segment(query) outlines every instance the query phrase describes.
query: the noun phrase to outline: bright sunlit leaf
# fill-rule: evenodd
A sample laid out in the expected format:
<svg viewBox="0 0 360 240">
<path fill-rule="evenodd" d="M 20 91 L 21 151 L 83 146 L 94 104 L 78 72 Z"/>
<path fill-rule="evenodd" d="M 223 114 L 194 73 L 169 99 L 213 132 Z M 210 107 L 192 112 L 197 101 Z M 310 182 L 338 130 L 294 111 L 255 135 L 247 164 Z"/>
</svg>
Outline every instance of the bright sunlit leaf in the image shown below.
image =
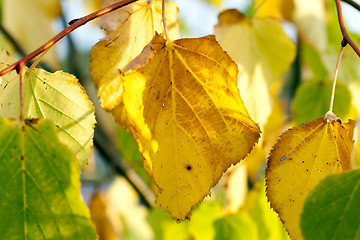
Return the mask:
<svg viewBox="0 0 360 240">
<path fill-rule="evenodd" d="M 80 187 L 78 165 L 75 157 L 72 152 L 58 141 L 54 125 L 48 120 L 43 119 L 28 121 L 22 127 L 18 121 L 0 118 L 0 149 L 0 188 L 3 192 L 0 196 L 0 237 L 6 239 L 97 239 L 91 223 L 89 211 L 80 197 Z"/>
<path fill-rule="evenodd" d="M 215 32 L 217 39 L 226 52 L 233 58 L 238 65 L 239 71 L 238 87 L 242 97 L 251 117 L 260 124 L 261 128 L 265 124 L 271 112 L 272 104 L 271 102 L 270 89 L 275 81 L 279 79 L 281 74 L 285 72 L 289 67 L 295 56 L 295 45 L 284 32 L 279 20 L 269 18 L 263 19 L 256 19 L 258 18 L 249 19 L 236 10 L 232 9 L 220 13 L 219 18 L 219 23 L 215 27 Z"/>
<path fill-rule="evenodd" d="M 315 235 L 317 239 L 331 239 L 335 240 L 352 239 L 359 239 L 360 225 L 359 226 L 360 206 L 360 170 L 356 169 L 348 172 L 334 175 L 327 177 L 318 184 L 310 195 L 305 200 L 303 212 L 301 216 L 301 227 L 304 238 L 308 240 L 313 239 Z"/>
<path fill-rule="evenodd" d="M 282 134 L 272 150 L 268 159 L 268 165 L 266 171 L 267 196 L 271 206 L 278 214 L 290 236 L 296 239 L 302 239 L 300 227 L 300 216 L 305 198 L 323 178 L 331 174 L 345 171 L 351 168 L 351 154 L 353 146 L 353 137 L 355 122 L 350 119 L 348 123 L 330 122 L 320 118 L 300 125 L 289 130 Z"/>
<path fill-rule="evenodd" d="M 258 125 L 251 120 L 241 100 L 237 86 L 237 69 L 236 65 L 214 40 L 214 36 L 208 36 L 197 39 L 183 39 L 172 42 L 167 42 L 158 34 L 149 45 L 155 52 L 144 67 L 123 74 L 122 79 L 124 87 L 124 106 L 133 133 L 139 145 L 144 161 L 145 168 L 152 177 L 158 190 L 156 203 L 165 210 L 171 213 L 173 218 L 183 220 L 190 215 L 191 208 L 209 194 L 210 189 L 216 184 L 225 170 L 245 157 L 258 140 L 260 131 Z"/>
<path fill-rule="evenodd" d="M 79 162 L 80 168 L 82 168 L 86 165 L 92 149 L 95 120 L 94 108 L 85 91 L 78 81 L 75 76 L 69 74 L 61 71 L 50 73 L 40 69 L 27 70 L 24 85 L 25 118 L 45 118 L 50 120 L 57 125 L 57 133 L 59 140 L 67 146 L 73 151 Z M 10 118 L 18 119 L 20 114 L 19 91 L 19 77 L 14 70 L 0 78 L 0 116 Z M 0 53 L 0 68 L 2 69 L 15 60 L 9 56 L 5 50 Z"/>
</svg>

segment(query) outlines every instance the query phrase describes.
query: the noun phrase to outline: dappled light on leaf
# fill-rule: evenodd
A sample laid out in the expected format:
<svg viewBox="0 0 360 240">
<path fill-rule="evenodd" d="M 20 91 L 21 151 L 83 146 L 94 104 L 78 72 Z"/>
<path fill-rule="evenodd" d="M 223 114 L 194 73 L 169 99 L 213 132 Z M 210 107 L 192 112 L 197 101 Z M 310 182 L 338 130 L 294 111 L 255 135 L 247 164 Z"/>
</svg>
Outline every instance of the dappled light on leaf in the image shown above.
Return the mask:
<svg viewBox="0 0 360 240">
<path fill-rule="evenodd" d="M 331 174 L 341 172 L 351 168 L 351 154 L 353 146 L 353 137 L 355 122 L 350 119 L 348 123 L 330 122 L 320 118 L 300 125 L 289 130 L 282 134 L 272 150 L 268 159 L 268 165 L 266 171 L 267 196 L 271 206 L 278 214 L 290 236 L 296 239 L 302 239 L 300 228 L 300 216 L 305 198 L 322 179 Z"/>
<path fill-rule="evenodd" d="M 23 127 L 17 121 L 0 118 L 0 144 L 3 148 L 0 152 L 0 188 L 3 192 L 0 197 L 0 212 L 1 216 L 0 223 L 0 236 L 4 239 L 97 239 L 91 223 L 89 212 L 80 197 L 80 189 L 78 165 L 75 157 L 68 148 L 58 142 L 54 125 L 48 120 L 43 119 L 27 121 Z"/>
<path fill-rule="evenodd" d="M 245 157 L 250 151 L 258 140 L 260 129 L 250 118 L 240 97 L 237 87 L 237 66 L 221 48 L 211 35 L 197 39 L 183 39 L 168 43 L 158 34 L 151 42 L 152 49 L 155 53 L 145 66 L 123 74 L 122 78 L 124 91 L 124 107 L 133 133 L 137 141 L 144 160 L 144 167 L 152 177 L 158 190 L 156 203 L 165 210 L 171 213 L 173 218 L 182 220 L 189 216 L 192 207 L 204 198 L 218 181 L 225 170 Z"/>
<path fill-rule="evenodd" d="M 78 81 L 75 76 L 61 71 L 50 73 L 40 69 L 27 70 L 24 85 L 25 118 L 45 118 L 53 121 L 58 126 L 56 128 L 59 140 L 70 148 L 78 159 L 80 168 L 82 168 L 86 165 L 92 149 L 93 143 L 92 139 L 94 134 L 95 117 L 94 108 L 85 91 Z M 20 109 L 19 96 L 19 76 L 14 71 L 0 78 L 0 116 L 10 118 L 19 118 Z M 0 69 L 15 61 L 4 50 L 0 55 Z"/>
</svg>

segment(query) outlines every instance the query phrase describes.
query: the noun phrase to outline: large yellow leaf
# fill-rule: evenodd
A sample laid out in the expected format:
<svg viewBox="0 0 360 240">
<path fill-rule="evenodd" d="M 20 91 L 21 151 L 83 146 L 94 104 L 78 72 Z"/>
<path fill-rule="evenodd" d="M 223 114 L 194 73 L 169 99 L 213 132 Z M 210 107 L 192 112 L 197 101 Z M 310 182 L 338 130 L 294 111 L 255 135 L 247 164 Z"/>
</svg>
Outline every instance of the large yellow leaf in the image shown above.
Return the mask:
<svg viewBox="0 0 360 240">
<path fill-rule="evenodd" d="M 286 35 L 282 29 L 280 20 L 271 19 L 256 19 L 258 18 L 249 19 L 236 10 L 232 9 L 220 13 L 219 18 L 219 22 L 215 29 L 215 33 L 218 41 L 224 49 L 235 61 L 238 65 L 239 69 L 239 74 L 238 85 L 242 97 L 250 115 L 262 126 L 266 123 L 267 119 L 271 112 L 272 105 L 269 90 L 274 82 L 279 79 L 280 75 L 288 69 L 295 56 L 295 45 Z"/>
<path fill-rule="evenodd" d="M 211 188 L 216 184 L 225 170 L 233 164 L 237 163 L 248 154 L 258 140 L 260 131 L 258 125 L 251 120 L 240 97 L 237 87 L 237 66 L 221 48 L 212 35 L 196 39 L 182 39 L 167 43 L 160 35 L 156 35 L 151 43 L 151 49 L 156 52 L 144 67 L 123 74 L 124 91 L 123 96 L 127 117 L 144 159 L 145 168 L 152 177 L 158 190 L 156 203 L 163 209 L 169 212 L 175 219 L 182 220 L 189 216 L 193 205 L 199 203 L 209 193 Z"/>
<path fill-rule="evenodd" d="M 106 37 L 99 42 L 91 49 L 90 54 L 91 61 L 90 66 L 91 74 L 95 86 L 101 88 L 102 85 L 111 81 L 119 75 L 118 70 L 123 71 L 125 66 L 133 59 L 140 54 L 142 50 L 151 40 L 156 32 L 163 33 L 162 16 L 162 6 L 161 1 L 157 0 L 148 1 L 140 0 L 111 13 L 104 16 L 99 19 L 99 25 L 109 33 Z M 177 21 L 177 14 L 178 10 L 175 2 L 166 2 L 166 19 L 169 30 L 169 34 L 170 38 L 175 39 L 179 37 L 179 31 Z M 118 0 L 105 0 L 102 6 L 107 6 L 114 3 Z"/>
<path fill-rule="evenodd" d="M 54 36 L 52 25 L 54 19 L 61 14 L 61 9 L 59 0 L 2 0 L 3 8 L 3 24 L 6 29 L 24 49 L 27 53 L 31 52 L 50 39 Z M 58 68 L 58 61 L 56 55 L 55 49 L 51 49 L 45 56 L 43 60 L 50 64 L 54 68 Z"/>
<path fill-rule="evenodd" d="M 266 172 L 267 195 L 272 207 L 279 215 L 284 225 L 292 239 L 302 239 L 299 222 L 305 197 L 310 193 L 320 180 L 330 174 L 341 172 L 351 168 L 350 157 L 353 146 L 353 134 L 355 125 L 355 121 L 349 120 L 349 123 L 328 122 L 322 118 L 320 118 L 293 128 L 283 133 L 271 152 L 268 161 Z"/>
</svg>

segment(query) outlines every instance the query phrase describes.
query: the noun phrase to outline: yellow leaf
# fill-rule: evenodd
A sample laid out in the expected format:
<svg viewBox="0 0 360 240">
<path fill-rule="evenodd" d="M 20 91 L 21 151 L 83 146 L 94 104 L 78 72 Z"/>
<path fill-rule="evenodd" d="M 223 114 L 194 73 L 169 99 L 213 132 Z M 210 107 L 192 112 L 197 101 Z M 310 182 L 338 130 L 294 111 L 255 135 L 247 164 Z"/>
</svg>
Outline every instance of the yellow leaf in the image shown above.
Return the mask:
<svg viewBox="0 0 360 240">
<path fill-rule="evenodd" d="M 86 9 L 88 13 L 94 12 L 101 9 L 103 1 L 104 0 L 86 0 L 88 1 L 84 1 Z"/>
<path fill-rule="evenodd" d="M 355 122 L 351 120 L 347 123 L 332 122 L 319 118 L 293 128 L 283 133 L 271 152 L 268 161 L 266 172 L 267 195 L 272 207 L 278 214 L 289 234 L 294 239 L 302 239 L 299 222 L 304 200 L 317 184 L 322 179 L 328 175 L 344 171 L 351 168 L 351 154 L 353 146 L 353 137 Z"/>
<path fill-rule="evenodd" d="M 293 0 L 255 0 L 255 8 L 257 8 L 256 15 L 256 17 L 263 18 L 270 17 L 275 18 L 281 20 L 286 20 L 291 21 L 292 19 L 292 14 L 294 9 L 294 5 Z"/>
<path fill-rule="evenodd" d="M 251 120 L 240 97 L 237 87 L 237 66 L 221 48 L 212 35 L 196 39 L 182 39 L 167 43 L 160 35 L 156 35 L 150 44 L 155 53 L 145 66 L 133 71 L 123 74 L 124 94 L 123 92 L 124 104 L 129 122 L 142 154 L 145 168 L 152 177 L 158 190 L 156 203 L 163 209 L 171 213 L 173 218 L 182 220 L 189 216 L 192 207 L 204 198 L 218 181 L 225 170 L 245 157 L 258 140 L 260 131 L 258 125 Z"/>
<path fill-rule="evenodd" d="M 61 12 L 60 4 L 58 0 L 2 0 L 3 8 L 3 22 L 4 26 L 20 45 L 29 53 L 36 49 L 54 36 L 53 28 L 52 27 L 53 21 Z M 59 64 L 56 55 L 55 49 L 51 49 L 45 56 L 43 60 L 48 63 L 54 68 L 58 68 Z"/>
<path fill-rule="evenodd" d="M 91 61 L 90 66 L 91 74 L 95 86 L 101 88 L 102 85 L 111 81 L 119 75 L 118 70 L 123 71 L 126 65 L 137 56 L 140 54 L 143 49 L 151 40 L 156 32 L 163 33 L 161 9 L 162 2 L 158 0 L 154 0 L 150 1 L 140 0 L 104 16 L 99 19 L 99 25 L 109 33 L 106 37 L 99 42 L 91 49 L 90 54 Z M 175 39 L 179 37 L 179 31 L 177 21 L 177 14 L 178 10 L 175 2 L 167 2 L 165 7 L 166 11 L 166 19 L 170 38 Z M 114 3 L 118 0 L 105 0 L 103 6 L 107 6 Z"/>
<path fill-rule="evenodd" d="M 98 194 L 98 193 L 93 195 L 90 201 L 90 210 L 92 217 L 92 221 L 96 228 L 97 236 L 98 234 L 99 239 L 104 240 L 115 240 L 119 239 L 116 235 L 115 230 L 115 226 L 113 226 L 109 218 L 109 216 L 107 216 L 107 205 L 101 194 Z"/>
<path fill-rule="evenodd" d="M 239 71 L 238 87 L 249 113 L 261 127 L 265 124 L 271 112 L 272 104 L 271 102 L 270 89 L 273 83 L 280 78 L 281 74 L 288 69 L 295 56 L 295 45 L 286 35 L 282 29 L 280 21 L 273 19 L 248 19 L 236 10 L 232 9 L 220 13 L 219 18 L 219 23 L 215 27 L 215 32 L 217 39 L 226 52 L 233 58 L 238 65 Z"/>
</svg>

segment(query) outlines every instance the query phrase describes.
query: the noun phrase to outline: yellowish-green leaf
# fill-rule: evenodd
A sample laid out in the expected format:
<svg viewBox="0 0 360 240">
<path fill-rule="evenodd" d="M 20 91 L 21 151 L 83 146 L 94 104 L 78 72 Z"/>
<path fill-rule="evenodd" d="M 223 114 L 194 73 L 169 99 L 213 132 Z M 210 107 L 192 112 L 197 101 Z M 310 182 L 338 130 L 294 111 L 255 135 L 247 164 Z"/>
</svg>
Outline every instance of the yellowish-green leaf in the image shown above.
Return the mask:
<svg viewBox="0 0 360 240">
<path fill-rule="evenodd" d="M 83 168 L 86 164 L 90 155 L 93 144 L 92 137 L 93 139 L 95 121 L 94 108 L 85 91 L 74 76 L 60 71 L 54 73 L 50 73 L 39 69 L 35 69 L 26 73 L 24 85 L 25 118 L 45 118 L 53 121 L 58 126 L 56 128 L 59 140 L 73 151 L 79 162 L 80 168 Z M 20 113 L 19 92 L 19 77 L 14 70 L 0 78 L 0 116 L 10 118 L 18 118 Z M 0 69 L 15 61 L 9 56 L 7 52 L 3 51 L 0 54 Z"/>
<path fill-rule="evenodd" d="M 44 119 L 29 121 L 22 127 L 18 121 L 0 118 L 0 143 L 1 147 L 0 154 L 0 188 L 2 192 L 0 196 L 0 234 L 2 239 L 97 239 L 91 223 L 89 211 L 80 196 L 80 187 L 78 165 L 75 157 L 68 148 L 58 142 L 54 125 L 48 120 Z"/>
<path fill-rule="evenodd" d="M 218 181 L 223 173 L 227 168 L 243 159 L 250 151 L 258 140 L 260 131 L 258 125 L 251 120 L 240 97 L 237 87 L 237 66 L 222 49 L 213 36 L 208 36 L 196 39 L 184 39 L 166 42 L 159 34 L 152 40 L 151 46 L 155 53 L 145 66 L 133 71 L 123 74 L 124 90 L 124 104 L 129 122 L 142 154 L 145 168 L 152 177 L 158 190 L 156 203 L 163 209 L 171 213 L 173 218 L 182 220 L 189 216 L 192 207 L 204 198 Z"/>
<path fill-rule="evenodd" d="M 292 19 L 292 14 L 294 9 L 294 5 L 293 0 L 255 0 L 255 3 L 254 1 L 256 12 L 255 11 L 256 17 L 262 18 L 266 18 L 268 17 L 275 18 L 281 20 L 286 20 L 291 21 Z"/>
<path fill-rule="evenodd" d="M 258 229 L 258 240 L 288 240 L 289 238 L 285 230 L 276 213 L 271 209 L 269 204 L 266 198 L 265 191 L 265 182 L 266 181 L 262 180 L 256 183 L 255 182 L 253 189 L 249 193 L 246 200 L 245 206 L 240 210 L 240 214 L 248 214 L 256 224 Z"/>
<path fill-rule="evenodd" d="M 194 210 L 193 214 L 189 223 L 189 231 L 191 235 L 192 235 L 194 239 L 209 240 L 214 239 L 215 233 L 214 222 L 224 216 L 224 212 L 220 203 L 213 201 L 205 201 L 198 207 Z"/>
<path fill-rule="evenodd" d="M 147 220 L 151 226 L 153 230 L 154 234 L 154 239 L 159 240 L 177 240 L 192 239 L 192 236 L 190 236 L 189 231 L 190 228 L 188 227 L 191 222 L 189 221 L 184 221 L 180 223 L 175 222 L 169 215 L 158 208 L 152 208 L 147 216 Z"/>
<path fill-rule="evenodd" d="M 232 9 L 220 13 L 219 18 L 219 23 L 215 28 L 215 32 L 217 39 L 226 52 L 233 58 L 238 65 L 239 71 L 238 87 L 242 97 L 251 117 L 262 126 L 265 124 L 271 112 L 272 105 L 269 91 L 275 81 L 278 80 L 281 74 L 288 69 L 295 56 L 295 45 L 286 35 L 282 29 L 280 20 L 268 19 L 248 19 L 236 10 Z"/>
<path fill-rule="evenodd" d="M 42 44 L 46 42 L 54 36 L 54 32 L 52 27 L 53 21 L 61 12 L 60 2 L 57 0 L 2 0 L 3 8 L 3 19 L 2 24 L 21 46 L 25 51 L 29 53 L 38 48 Z M 45 56 L 43 60 L 50 64 L 54 69 L 59 67 L 55 49 L 51 49 Z"/>
<path fill-rule="evenodd" d="M 304 40 L 312 45 L 320 52 L 324 51 L 327 46 L 327 33 L 326 24 L 327 20 L 326 9 L 327 1 L 323 0 L 314 1 L 312 0 L 293 0 L 294 4 L 294 9 L 293 18 L 299 32 L 300 39 Z M 333 9 L 330 11 L 334 11 Z"/>
<path fill-rule="evenodd" d="M 90 52 L 91 63 L 90 64 L 91 76 L 96 87 L 102 88 L 103 84 L 110 82 L 119 75 L 118 69 L 123 71 L 126 65 L 133 59 L 140 54 L 143 49 L 151 40 L 156 32 L 163 33 L 161 9 L 162 4 L 160 0 L 154 0 L 150 1 L 140 0 L 111 13 L 104 16 L 99 19 L 99 25 L 108 32 L 108 35 L 94 46 Z M 179 36 L 179 31 L 177 21 L 177 14 L 178 10 L 175 2 L 166 2 L 166 19 L 169 30 L 169 37 L 176 40 Z M 107 6 L 114 3 L 118 0 L 105 0 L 102 6 Z"/>
<path fill-rule="evenodd" d="M 290 236 L 295 239 L 302 239 L 300 227 L 300 216 L 305 198 L 322 179 L 331 174 L 341 172 L 351 168 L 351 154 L 353 146 L 353 137 L 355 122 L 351 120 L 347 123 L 332 122 L 319 118 L 293 128 L 283 133 L 271 152 L 268 161 L 266 172 L 267 195 L 270 202 L 271 206 L 278 214 Z"/>
</svg>

